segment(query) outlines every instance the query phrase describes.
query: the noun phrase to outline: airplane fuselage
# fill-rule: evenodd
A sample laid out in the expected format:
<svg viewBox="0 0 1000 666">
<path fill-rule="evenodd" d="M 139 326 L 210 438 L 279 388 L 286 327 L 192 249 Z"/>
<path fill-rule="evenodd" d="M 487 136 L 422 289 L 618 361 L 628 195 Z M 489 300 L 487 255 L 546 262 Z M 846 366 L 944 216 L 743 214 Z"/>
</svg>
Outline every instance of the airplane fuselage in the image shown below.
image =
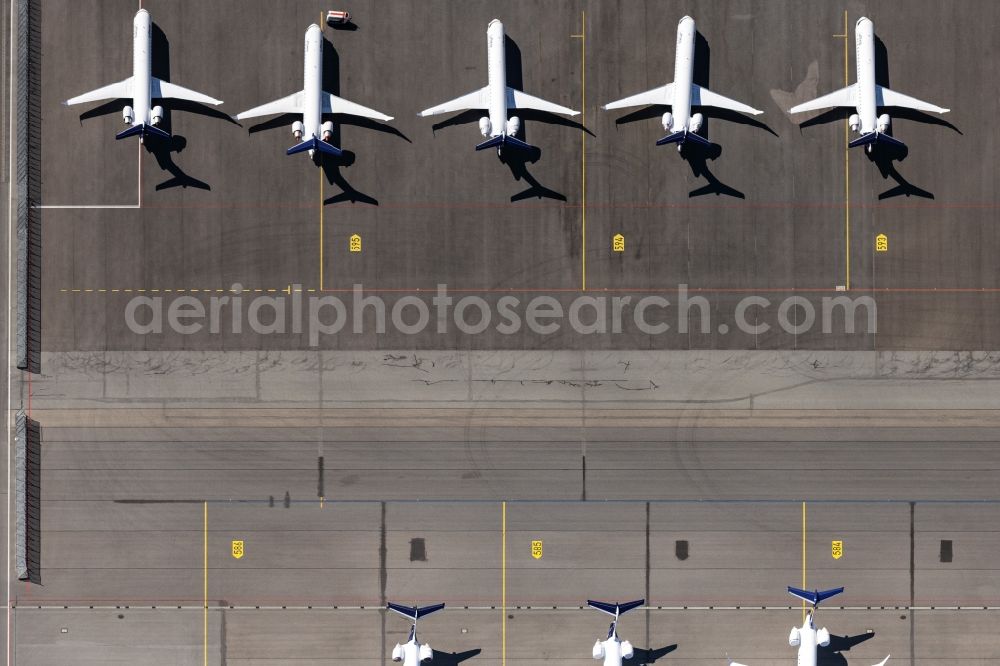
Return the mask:
<svg viewBox="0 0 1000 666">
<path fill-rule="evenodd" d="M 603 666 L 622 666 L 624 655 L 622 641 L 615 636 L 601 642 L 604 649 Z"/>
<path fill-rule="evenodd" d="M 874 36 L 873 24 L 868 18 L 862 17 L 856 24 L 856 64 L 857 68 L 856 79 L 856 108 L 859 118 L 859 133 L 863 135 L 876 131 L 877 127 L 877 111 L 875 69 Z"/>
<path fill-rule="evenodd" d="M 678 23 L 673 87 L 672 122 L 669 132 L 688 131 L 691 114 L 691 95 L 692 87 L 696 29 L 694 20 L 685 15 Z"/>
<path fill-rule="evenodd" d="M 420 651 L 421 645 L 414 639 L 413 639 L 402 645 L 403 658 L 402 660 L 403 666 L 419 666 L 421 662 L 420 659 Z"/>
<path fill-rule="evenodd" d="M 140 9 L 134 17 L 133 26 L 133 73 L 132 84 L 133 100 L 132 105 L 134 114 L 131 126 L 152 124 L 151 111 L 151 43 L 152 22 L 149 13 L 144 9 Z"/>
<path fill-rule="evenodd" d="M 501 20 L 495 19 L 490 22 L 487 29 L 488 81 L 488 110 L 490 125 L 489 138 L 506 135 L 508 110 L 507 99 L 507 83 L 505 53 L 505 31 Z"/>
<path fill-rule="evenodd" d="M 818 632 L 813 623 L 813 619 L 811 614 L 809 614 L 801 627 L 797 629 L 800 642 L 798 646 L 797 657 L 797 666 L 816 666 L 817 662 L 817 658 Z"/>
<path fill-rule="evenodd" d="M 311 24 L 305 34 L 304 57 L 303 90 L 305 97 L 303 111 L 304 136 L 301 140 L 308 140 L 314 137 L 322 140 L 322 82 L 323 74 L 322 51 L 323 46 L 321 28 L 316 24 Z M 314 151 L 310 149 L 309 154 L 313 155 Z"/>
</svg>

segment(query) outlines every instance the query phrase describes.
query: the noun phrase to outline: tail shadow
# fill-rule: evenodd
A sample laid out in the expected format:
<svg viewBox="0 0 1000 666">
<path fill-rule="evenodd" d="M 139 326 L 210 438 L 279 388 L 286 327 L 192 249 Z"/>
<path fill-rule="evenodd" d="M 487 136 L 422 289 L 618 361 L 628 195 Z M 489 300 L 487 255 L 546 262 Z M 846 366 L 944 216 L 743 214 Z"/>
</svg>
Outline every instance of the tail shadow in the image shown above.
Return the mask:
<svg viewBox="0 0 1000 666">
<path fill-rule="evenodd" d="M 625 662 L 632 666 L 644 666 L 653 663 L 662 657 L 676 650 L 679 645 L 673 644 L 654 649 L 650 649 L 634 648 L 633 657 Z"/>
<path fill-rule="evenodd" d="M 856 645 L 874 637 L 874 632 L 870 632 L 853 636 L 841 636 L 831 635 L 830 643 L 827 647 L 817 646 L 817 666 L 847 666 L 847 659 L 843 656 L 842 652 L 846 652 Z"/>
<path fill-rule="evenodd" d="M 457 653 L 453 652 L 452 653 L 435 650 L 434 649 L 431 662 L 436 666 L 457 666 L 462 662 L 481 654 L 481 648 L 477 648 L 470 650 Z"/>
<path fill-rule="evenodd" d="M 187 140 L 182 136 L 172 134 L 172 112 L 176 105 L 163 103 L 164 113 L 159 127 L 172 135 L 169 139 L 152 136 L 146 137 L 143 144 L 147 152 L 153 155 L 161 170 L 168 172 L 171 177 L 155 186 L 156 191 L 178 187 L 211 190 L 210 185 L 185 173 L 173 160 L 172 154 L 182 152 L 187 145 Z M 170 82 L 170 43 L 163 31 L 154 21 L 152 25 L 151 46 L 152 51 L 150 69 L 151 75 L 166 82 Z M 214 117 L 222 117 L 231 122 L 236 122 L 220 111 L 194 103 L 187 103 L 185 108 L 192 109 Z"/>
</svg>

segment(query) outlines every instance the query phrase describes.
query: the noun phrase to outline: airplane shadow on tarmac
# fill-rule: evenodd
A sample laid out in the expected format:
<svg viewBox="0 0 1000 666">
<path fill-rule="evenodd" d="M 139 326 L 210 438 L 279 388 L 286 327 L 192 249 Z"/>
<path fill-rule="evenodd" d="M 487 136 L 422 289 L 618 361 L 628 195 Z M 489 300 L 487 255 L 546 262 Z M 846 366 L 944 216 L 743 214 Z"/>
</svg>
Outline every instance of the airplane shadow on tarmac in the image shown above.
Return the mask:
<svg viewBox="0 0 1000 666">
<path fill-rule="evenodd" d="M 188 142 L 182 135 L 173 135 L 171 114 L 174 110 L 201 115 L 222 120 L 238 125 L 232 118 L 223 112 L 210 106 L 187 100 L 171 99 L 153 99 L 151 103 L 162 105 L 165 114 L 158 127 L 172 135 L 168 140 L 154 136 L 145 137 L 143 145 L 147 151 L 154 156 L 161 170 L 168 172 L 171 177 L 155 186 L 157 191 L 177 187 L 193 187 L 198 189 L 211 190 L 210 185 L 185 173 L 173 160 L 172 153 L 182 153 Z M 170 71 L 169 42 L 161 28 L 155 22 L 152 26 L 151 45 L 151 75 L 166 82 L 170 82 Z M 118 99 L 107 102 L 79 115 L 80 121 L 113 113 L 120 113 L 124 106 L 132 103 L 132 99 Z"/>
<path fill-rule="evenodd" d="M 433 650 L 432 660 L 431 661 L 434 666 L 458 666 L 460 663 L 478 655 L 482 652 L 481 648 L 474 649 L 458 653 L 452 653 Z"/>
<path fill-rule="evenodd" d="M 870 153 L 865 149 L 865 154 L 871 162 L 875 164 L 884 180 L 893 180 L 896 185 L 878 195 L 879 201 L 899 196 L 935 199 L 934 194 L 910 183 L 899 172 L 894 163 L 904 161 L 908 154 L 908 148 L 893 145 L 879 144 Z M 924 124 L 943 126 L 963 136 L 958 128 L 941 117 L 912 109 L 892 107 L 879 107 L 879 111 L 884 111 L 889 114 L 892 121 L 886 133 L 892 137 L 894 122 L 899 119 L 908 120 Z M 883 41 L 876 34 L 874 38 L 876 83 L 885 87 L 890 87 L 887 49 Z M 851 108 L 833 108 L 799 124 L 800 129 L 838 121 L 846 121 L 855 110 Z"/>
<path fill-rule="evenodd" d="M 695 178 L 705 178 L 707 184 L 689 192 L 689 198 L 713 194 L 717 196 L 723 195 L 741 199 L 746 198 L 744 193 L 720 181 L 712 172 L 707 163 L 718 159 L 722 153 L 722 147 L 716 143 L 706 146 L 692 141 L 681 145 L 679 152 L 682 158 L 688 164 Z M 764 130 L 777 137 L 777 133 L 766 124 L 753 118 L 731 110 L 709 107 L 692 107 L 692 113 L 699 112 L 703 117 L 703 122 L 697 133 L 704 138 L 709 139 L 709 127 L 712 119 L 741 124 Z M 696 31 L 693 77 L 693 83 L 710 89 L 710 72 L 711 50 L 702 33 Z M 655 118 L 659 119 L 671 105 L 652 105 L 622 116 L 615 121 L 617 126 Z"/>
<path fill-rule="evenodd" d="M 848 666 L 848 662 L 842 653 L 848 651 L 854 646 L 870 639 L 875 636 L 874 632 L 866 633 L 853 636 L 841 636 L 831 635 L 830 643 L 827 647 L 817 646 L 817 666 Z"/>
<path fill-rule="evenodd" d="M 628 666 L 644 666 L 655 662 L 662 657 L 676 650 L 679 645 L 673 644 L 654 649 L 633 648 L 633 657 L 629 660 L 623 660 L 623 664 L 628 664 Z"/>
<path fill-rule="evenodd" d="M 515 181 L 528 183 L 528 188 L 511 196 L 511 203 L 532 198 L 566 201 L 566 196 L 541 184 L 528 170 L 528 164 L 535 164 L 541 157 L 541 150 L 535 146 L 530 150 L 507 148 L 498 153 L 500 161 L 508 167 Z M 515 138 L 530 144 L 527 138 L 527 125 L 532 122 L 563 126 L 579 130 L 594 137 L 593 133 L 581 124 L 557 114 L 529 109 L 510 110 L 522 121 Z M 522 58 L 520 49 L 514 40 L 505 34 L 505 55 L 507 74 L 507 86 L 519 90 L 523 90 L 523 77 Z M 477 123 L 484 114 L 483 110 L 473 109 L 465 111 L 432 126 L 432 132 L 449 127 Z"/>
</svg>

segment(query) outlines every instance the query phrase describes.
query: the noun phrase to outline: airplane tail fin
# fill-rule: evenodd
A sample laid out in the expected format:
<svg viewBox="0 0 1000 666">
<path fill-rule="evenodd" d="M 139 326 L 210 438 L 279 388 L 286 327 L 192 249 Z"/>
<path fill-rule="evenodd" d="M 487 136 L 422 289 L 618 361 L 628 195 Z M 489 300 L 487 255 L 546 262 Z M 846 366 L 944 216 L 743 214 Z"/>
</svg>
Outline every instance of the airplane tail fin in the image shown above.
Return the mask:
<svg viewBox="0 0 1000 666">
<path fill-rule="evenodd" d="M 587 603 L 590 607 L 594 608 L 612 616 L 619 616 L 630 610 L 642 606 L 645 602 L 644 598 L 638 600 L 622 603 L 611 603 L 592 600 L 588 600 Z"/>
<path fill-rule="evenodd" d="M 706 146 L 710 146 L 711 142 L 695 132 L 685 131 L 679 131 L 667 135 L 656 141 L 656 145 L 660 146 L 674 143 L 678 143 L 682 144 L 688 141 L 691 141 Z"/>
<path fill-rule="evenodd" d="M 506 135 L 498 135 L 487 140 L 475 146 L 475 150 L 478 151 L 494 147 L 510 147 L 528 151 L 536 150 L 535 147 L 512 136 Z"/>
<path fill-rule="evenodd" d="M 818 590 L 810 591 L 788 586 L 788 592 L 794 596 L 810 603 L 816 608 L 820 602 L 843 592 L 845 588 L 841 587 L 825 590 Z"/>
<path fill-rule="evenodd" d="M 414 606 L 412 607 L 392 603 L 388 603 L 387 608 L 411 620 L 415 623 L 417 619 L 425 616 L 445 608 L 445 604 L 443 603 L 421 607 Z"/>
<path fill-rule="evenodd" d="M 342 150 L 314 136 L 286 150 L 286 155 L 292 155 L 310 150 L 314 150 L 335 156 L 339 156 L 343 154 Z"/>
<path fill-rule="evenodd" d="M 858 147 L 878 143 L 882 143 L 895 146 L 899 148 L 906 148 L 905 144 L 897 139 L 882 132 L 871 132 L 854 140 L 849 143 L 849 148 Z"/>
<path fill-rule="evenodd" d="M 144 139 L 147 136 L 155 136 L 166 139 L 170 139 L 171 135 L 167 132 L 155 126 L 142 123 L 128 128 L 115 136 L 116 140 L 119 140 L 133 136 L 139 136 Z"/>
</svg>

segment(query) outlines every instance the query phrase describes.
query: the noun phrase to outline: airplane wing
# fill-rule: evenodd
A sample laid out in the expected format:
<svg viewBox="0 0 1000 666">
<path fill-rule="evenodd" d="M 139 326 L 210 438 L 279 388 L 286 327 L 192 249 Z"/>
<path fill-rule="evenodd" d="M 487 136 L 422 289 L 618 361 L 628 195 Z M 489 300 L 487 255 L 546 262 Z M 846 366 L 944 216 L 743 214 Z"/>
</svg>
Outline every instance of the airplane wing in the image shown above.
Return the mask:
<svg viewBox="0 0 1000 666">
<path fill-rule="evenodd" d="M 439 114 L 472 109 L 485 109 L 488 105 L 488 87 L 484 87 L 434 107 L 429 108 L 417 114 L 418 116 L 423 117 Z"/>
<path fill-rule="evenodd" d="M 796 113 L 834 107 L 856 107 L 855 94 L 856 85 L 849 86 L 796 106 L 790 109 L 790 113 Z"/>
<path fill-rule="evenodd" d="M 732 110 L 738 112 L 756 115 L 762 114 L 763 112 L 747 105 L 723 96 L 708 89 L 692 83 L 692 90 L 691 105 L 707 106 Z"/>
<path fill-rule="evenodd" d="M 323 104 L 322 112 L 327 113 L 335 113 L 348 114 L 366 117 L 384 121 L 389 121 L 393 119 L 392 117 L 329 93 L 324 92 L 322 100 Z"/>
<path fill-rule="evenodd" d="M 910 96 L 903 94 L 881 86 L 876 86 L 876 102 L 878 106 L 891 106 L 909 108 L 921 111 L 926 111 L 938 113 L 948 113 L 949 109 L 939 107 Z"/>
<path fill-rule="evenodd" d="M 578 115 L 579 112 L 528 94 L 522 91 L 507 87 L 508 106 L 512 108 L 530 109 L 573 116 Z"/>
<path fill-rule="evenodd" d="M 152 77 L 151 84 L 150 98 L 169 98 L 187 100 L 204 104 L 218 105 L 223 103 L 222 101 L 192 90 Z"/>
<path fill-rule="evenodd" d="M 127 79 L 117 83 L 110 84 L 105 86 L 69 99 L 64 104 L 68 106 L 78 104 L 109 99 L 128 98 L 132 97 L 132 76 Z"/>
<path fill-rule="evenodd" d="M 605 110 L 609 110 L 636 106 L 659 105 L 671 105 L 673 102 L 673 83 L 656 88 L 612 102 L 601 107 Z"/>
<path fill-rule="evenodd" d="M 290 113 L 302 113 L 302 109 L 304 96 L 304 91 L 300 91 L 288 96 L 265 104 L 243 112 L 233 117 L 237 120 L 262 116 Z"/>
</svg>

